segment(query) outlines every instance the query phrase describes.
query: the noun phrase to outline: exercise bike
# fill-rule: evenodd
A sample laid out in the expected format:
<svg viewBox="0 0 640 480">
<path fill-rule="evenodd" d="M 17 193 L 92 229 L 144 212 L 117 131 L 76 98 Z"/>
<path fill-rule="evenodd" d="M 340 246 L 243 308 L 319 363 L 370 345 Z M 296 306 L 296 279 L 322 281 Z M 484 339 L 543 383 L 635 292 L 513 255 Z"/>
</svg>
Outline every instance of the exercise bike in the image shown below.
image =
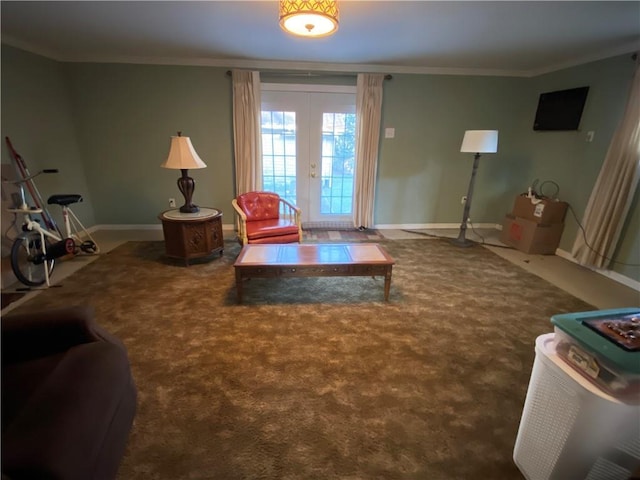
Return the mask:
<svg viewBox="0 0 640 480">
<path fill-rule="evenodd" d="M 50 278 L 55 266 L 56 259 L 81 253 L 94 255 L 99 253 L 99 247 L 90 234 L 69 206 L 84 200 L 80 194 L 59 194 L 50 196 L 46 202 L 50 205 L 57 205 L 61 207 L 64 224 L 64 231 L 44 228 L 32 215 L 47 213 L 44 208 L 27 204 L 24 188 L 24 184 L 31 181 L 40 174 L 58 173 L 58 169 L 45 169 L 16 181 L 6 181 L 2 183 L 13 183 L 19 188 L 19 206 L 7 209 L 11 213 L 24 216 L 20 233 L 13 242 L 11 250 L 11 267 L 16 277 L 20 282 L 29 287 L 50 286 Z"/>
</svg>

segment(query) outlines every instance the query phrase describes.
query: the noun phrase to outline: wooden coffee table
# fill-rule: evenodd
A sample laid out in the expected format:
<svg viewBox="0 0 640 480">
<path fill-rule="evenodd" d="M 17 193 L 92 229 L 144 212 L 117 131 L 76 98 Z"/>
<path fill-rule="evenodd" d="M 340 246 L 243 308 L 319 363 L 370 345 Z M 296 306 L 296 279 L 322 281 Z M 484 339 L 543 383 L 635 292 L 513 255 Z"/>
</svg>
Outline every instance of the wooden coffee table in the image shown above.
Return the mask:
<svg viewBox="0 0 640 480">
<path fill-rule="evenodd" d="M 242 302 L 243 290 L 243 280 L 251 278 L 304 277 L 347 276 L 385 276 L 384 300 L 388 302 L 392 272 L 392 268 L 395 262 L 380 245 L 368 243 L 350 244 L 250 244 L 243 247 L 234 265 L 235 270 L 238 302 Z"/>
</svg>

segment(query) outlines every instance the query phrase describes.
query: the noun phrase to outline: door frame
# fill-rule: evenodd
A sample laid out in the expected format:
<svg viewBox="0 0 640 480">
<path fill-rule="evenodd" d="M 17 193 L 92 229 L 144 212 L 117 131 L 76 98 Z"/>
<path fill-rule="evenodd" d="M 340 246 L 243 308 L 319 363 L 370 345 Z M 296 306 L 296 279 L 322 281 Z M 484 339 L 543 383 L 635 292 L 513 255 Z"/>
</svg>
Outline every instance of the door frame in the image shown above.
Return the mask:
<svg viewBox="0 0 640 480">
<path fill-rule="evenodd" d="M 297 129 L 296 134 L 297 147 L 302 145 L 306 147 L 306 152 L 296 147 L 296 156 L 302 155 L 304 161 L 300 162 L 296 160 L 297 167 L 297 187 L 296 196 L 303 211 L 303 215 L 302 220 L 308 225 L 312 223 L 316 226 L 326 222 L 310 221 L 310 197 L 315 190 L 310 184 L 310 180 L 311 174 L 310 170 L 311 148 L 319 147 L 319 145 L 312 145 L 308 136 L 308 132 L 303 132 Z M 355 105 L 357 89 L 355 85 L 334 85 L 312 84 L 282 83 L 261 83 L 261 92 L 276 92 L 284 94 L 291 94 L 294 98 L 297 93 L 308 94 L 306 93 L 345 94 L 349 94 L 354 96 L 354 107 Z M 348 222 L 338 220 L 325 223 L 345 223 L 352 226 L 350 218 Z M 305 113 L 308 115 L 310 106 L 307 104 Z M 264 104 L 261 98 L 261 109 Z M 309 129 L 313 123 L 309 121 Z M 319 197 L 317 200 L 319 206 Z"/>
</svg>

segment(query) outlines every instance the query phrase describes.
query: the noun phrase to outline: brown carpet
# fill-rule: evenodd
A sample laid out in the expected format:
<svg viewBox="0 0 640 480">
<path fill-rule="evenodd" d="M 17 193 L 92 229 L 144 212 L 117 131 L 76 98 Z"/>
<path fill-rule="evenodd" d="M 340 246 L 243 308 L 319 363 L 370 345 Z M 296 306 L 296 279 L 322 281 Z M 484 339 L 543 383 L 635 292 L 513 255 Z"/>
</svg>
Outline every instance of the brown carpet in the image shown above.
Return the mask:
<svg viewBox="0 0 640 480">
<path fill-rule="evenodd" d="M 0 295 L 1 299 L 1 303 L 0 308 L 3 309 L 12 303 L 16 301 L 21 299 L 25 294 L 20 292 L 2 292 Z"/>
<path fill-rule="evenodd" d="M 232 263 L 240 250 L 237 242 L 227 242 L 223 257 L 197 263 L 188 268 L 165 258 L 163 242 L 130 242 L 97 260 L 67 279 L 62 288 L 46 291 L 16 309 L 16 313 L 83 302 L 95 306 L 99 322 L 126 343 L 139 392 L 138 411 L 119 479 L 430 479 L 523 479 L 511 458 L 534 356 L 535 337 L 552 330 L 549 318 L 555 313 L 592 310 L 588 305 L 483 248 L 459 249 L 442 240 L 381 241 L 396 260 L 389 304 L 382 302 L 383 279 L 364 278 L 251 279 L 245 289 L 245 305 L 236 305 Z"/>
</svg>

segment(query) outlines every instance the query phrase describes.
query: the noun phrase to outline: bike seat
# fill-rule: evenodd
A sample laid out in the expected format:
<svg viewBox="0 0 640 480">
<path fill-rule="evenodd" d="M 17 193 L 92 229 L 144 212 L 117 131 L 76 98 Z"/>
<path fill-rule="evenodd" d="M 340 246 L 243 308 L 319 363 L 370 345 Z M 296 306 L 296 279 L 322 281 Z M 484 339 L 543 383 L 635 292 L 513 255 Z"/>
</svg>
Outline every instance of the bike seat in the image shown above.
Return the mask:
<svg viewBox="0 0 640 480">
<path fill-rule="evenodd" d="M 49 197 L 47 203 L 50 204 L 56 204 L 62 206 L 67 206 L 74 203 L 82 202 L 83 200 L 82 196 L 78 194 L 57 194 Z"/>
</svg>

